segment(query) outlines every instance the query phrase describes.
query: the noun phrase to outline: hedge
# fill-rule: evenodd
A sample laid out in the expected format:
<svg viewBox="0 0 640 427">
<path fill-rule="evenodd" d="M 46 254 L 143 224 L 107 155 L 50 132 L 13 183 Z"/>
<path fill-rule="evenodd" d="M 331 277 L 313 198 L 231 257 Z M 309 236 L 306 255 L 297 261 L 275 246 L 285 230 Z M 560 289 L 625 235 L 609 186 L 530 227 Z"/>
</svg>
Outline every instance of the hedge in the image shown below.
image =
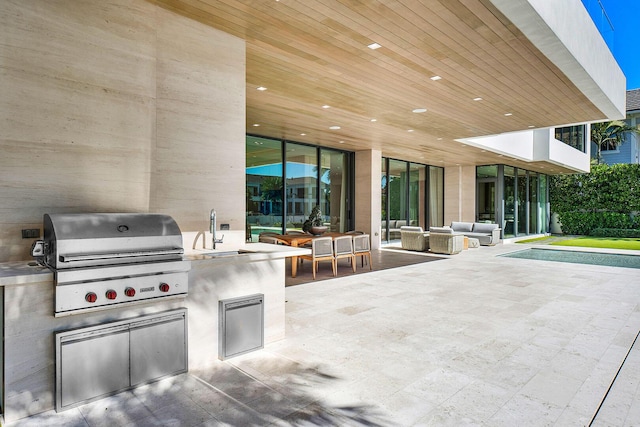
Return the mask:
<svg viewBox="0 0 640 427">
<path fill-rule="evenodd" d="M 640 211 L 640 164 L 621 164 L 611 165 L 592 165 L 590 173 L 552 176 L 550 182 L 550 202 L 552 212 L 557 213 L 564 234 L 573 234 L 588 235 L 595 229 L 640 229 L 640 217 L 634 214 Z"/>
<path fill-rule="evenodd" d="M 640 229 L 626 229 L 604 228 L 596 228 L 591 231 L 590 235 L 596 237 L 604 237 L 627 238 L 640 238 Z"/>
</svg>

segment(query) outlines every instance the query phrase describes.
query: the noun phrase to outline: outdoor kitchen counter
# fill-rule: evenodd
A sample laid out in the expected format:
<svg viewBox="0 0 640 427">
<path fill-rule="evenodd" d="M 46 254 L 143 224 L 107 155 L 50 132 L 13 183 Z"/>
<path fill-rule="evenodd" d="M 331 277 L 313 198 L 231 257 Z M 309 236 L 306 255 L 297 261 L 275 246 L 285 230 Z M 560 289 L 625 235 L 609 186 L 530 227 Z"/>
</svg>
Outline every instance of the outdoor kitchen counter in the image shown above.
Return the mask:
<svg viewBox="0 0 640 427">
<path fill-rule="evenodd" d="M 243 263 L 268 260 L 282 259 L 289 257 L 310 254 L 310 249 L 263 243 L 250 243 L 242 245 L 227 246 L 223 249 L 213 250 L 209 249 L 189 251 L 184 257 L 186 260 L 193 261 L 213 260 L 228 263 Z M 25 285 L 53 281 L 53 273 L 46 267 L 37 264 L 32 260 L 0 263 L 0 286 Z"/>
<path fill-rule="evenodd" d="M 0 263 L 0 286 L 21 285 L 25 285 L 39 283 L 46 281 L 53 282 L 53 274 L 48 268 L 38 265 L 34 265 L 34 261 L 18 261 L 16 262 Z"/>
<path fill-rule="evenodd" d="M 311 250 L 307 248 L 292 247 L 284 245 L 278 245 L 267 243 L 249 243 L 238 245 L 220 245 L 224 247 L 215 250 L 207 249 L 201 249 L 189 250 L 185 255 L 185 259 L 192 261 L 209 260 L 224 260 L 224 262 L 240 262 L 244 263 L 248 262 L 268 260 L 283 259 L 289 257 L 311 254 Z"/>
<path fill-rule="evenodd" d="M 285 258 L 311 253 L 309 249 L 262 243 L 249 243 L 235 246 L 223 243 L 216 252 L 209 249 L 190 251 L 184 258 L 191 261 L 191 269 L 189 273 L 189 295 L 186 301 L 189 312 L 189 369 L 201 369 L 218 359 L 218 341 L 219 301 L 259 294 L 264 295 L 264 343 L 268 344 L 284 338 L 285 334 Z"/>
<path fill-rule="evenodd" d="M 4 417 L 7 422 L 52 409 L 55 402 L 55 355 L 54 336 L 55 332 L 103 324 L 186 307 L 188 314 L 188 370 L 202 368 L 218 361 L 218 309 L 220 300 L 258 294 L 264 295 L 264 337 L 265 345 L 285 337 L 285 258 L 309 252 L 305 249 L 259 243 L 240 244 L 235 247 L 226 243 L 218 251 L 204 250 L 190 252 L 183 257 L 192 263 L 189 275 L 189 291 L 186 297 L 159 302 L 147 301 L 136 305 L 54 318 L 53 273 L 44 267 L 33 265 L 33 259 L 17 262 L 0 263 L 0 289 L 4 295 L 0 323 L 4 322 L 4 355 L 0 354 L 0 361 L 5 374 L 0 387 L 4 386 Z"/>
</svg>

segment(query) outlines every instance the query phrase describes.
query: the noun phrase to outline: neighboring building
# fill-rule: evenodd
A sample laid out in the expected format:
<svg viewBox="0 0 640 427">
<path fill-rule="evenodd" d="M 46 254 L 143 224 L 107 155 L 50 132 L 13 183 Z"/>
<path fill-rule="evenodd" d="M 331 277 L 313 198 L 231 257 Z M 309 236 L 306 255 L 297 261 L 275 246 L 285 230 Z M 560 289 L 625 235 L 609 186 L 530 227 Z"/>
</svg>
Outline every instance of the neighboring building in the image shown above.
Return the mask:
<svg viewBox="0 0 640 427">
<path fill-rule="evenodd" d="M 625 117 L 625 77 L 580 0 L 487 0 L 407 2 L 264 1 L 172 0 L 61 1 L 0 1 L 0 130 L 0 261 L 28 260 L 31 239 L 22 239 L 21 229 L 40 228 L 44 212 L 158 212 L 171 214 L 185 233 L 208 229 L 209 210 L 216 208 L 219 224 L 225 224 L 225 242 L 245 241 L 246 225 L 253 222 L 269 227 L 295 226 L 318 203 L 331 226 L 340 230 L 356 229 L 370 233 L 374 249 L 390 238 L 389 230 L 404 222 L 428 227 L 458 221 L 490 220 L 500 222 L 507 237 L 544 233 L 548 226 L 548 175 L 589 171 L 590 146 L 579 146 L 587 132 L 576 132 L 581 124 Z M 553 128 L 568 128 L 557 136 Z"/>
<path fill-rule="evenodd" d="M 636 164 L 640 163 L 640 135 L 631 133 L 626 133 L 624 142 L 616 147 L 603 147 L 601 151 L 602 162 L 608 164 L 627 163 Z M 640 89 L 627 90 L 626 115 L 625 122 L 632 127 L 640 127 Z"/>
</svg>

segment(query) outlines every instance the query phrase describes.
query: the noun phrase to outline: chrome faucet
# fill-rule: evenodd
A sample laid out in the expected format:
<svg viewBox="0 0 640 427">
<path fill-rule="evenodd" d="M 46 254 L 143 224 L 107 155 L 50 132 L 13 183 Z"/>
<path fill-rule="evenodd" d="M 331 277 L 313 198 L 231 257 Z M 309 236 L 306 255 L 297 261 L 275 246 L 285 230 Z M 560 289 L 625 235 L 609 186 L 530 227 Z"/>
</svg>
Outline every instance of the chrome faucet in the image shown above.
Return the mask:
<svg viewBox="0 0 640 427">
<path fill-rule="evenodd" d="M 223 243 L 224 234 L 221 239 L 216 239 L 216 213 L 215 209 L 212 209 L 210 213 L 210 231 L 212 234 L 212 249 L 216 250 L 216 243 Z"/>
</svg>

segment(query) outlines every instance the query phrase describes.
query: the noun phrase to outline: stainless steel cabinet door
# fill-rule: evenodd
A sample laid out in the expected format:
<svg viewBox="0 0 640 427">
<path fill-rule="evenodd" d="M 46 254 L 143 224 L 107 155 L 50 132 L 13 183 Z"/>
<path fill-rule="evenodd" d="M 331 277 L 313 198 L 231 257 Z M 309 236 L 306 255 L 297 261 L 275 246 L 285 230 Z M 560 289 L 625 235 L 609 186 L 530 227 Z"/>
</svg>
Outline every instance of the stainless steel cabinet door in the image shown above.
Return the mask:
<svg viewBox="0 0 640 427">
<path fill-rule="evenodd" d="M 244 297 L 219 301 L 220 322 L 219 341 L 219 358 L 223 360 L 227 358 L 242 354 L 262 348 L 264 344 L 264 296 L 260 294 Z"/>
<path fill-rule="evenodd" d="M 130 333 L 131 369 L 131 385 L 135 386 L 164 376 L 173 375 L 187 371 L 186 328 L 186 319 L 185 314 L 160 317 L 146 321 L 132 323 Z"/>
<path fill-rule="evenodd" d="M 129 387 L 129 333 L 126 327 L 118 328 L 105 328 L 96 333 L 83 333 L 66 337 L 61 343 L 59 351 L 60 374 L 59 391 L 60 400 L 58 404 L 63 407 Z"/>
</svg>

